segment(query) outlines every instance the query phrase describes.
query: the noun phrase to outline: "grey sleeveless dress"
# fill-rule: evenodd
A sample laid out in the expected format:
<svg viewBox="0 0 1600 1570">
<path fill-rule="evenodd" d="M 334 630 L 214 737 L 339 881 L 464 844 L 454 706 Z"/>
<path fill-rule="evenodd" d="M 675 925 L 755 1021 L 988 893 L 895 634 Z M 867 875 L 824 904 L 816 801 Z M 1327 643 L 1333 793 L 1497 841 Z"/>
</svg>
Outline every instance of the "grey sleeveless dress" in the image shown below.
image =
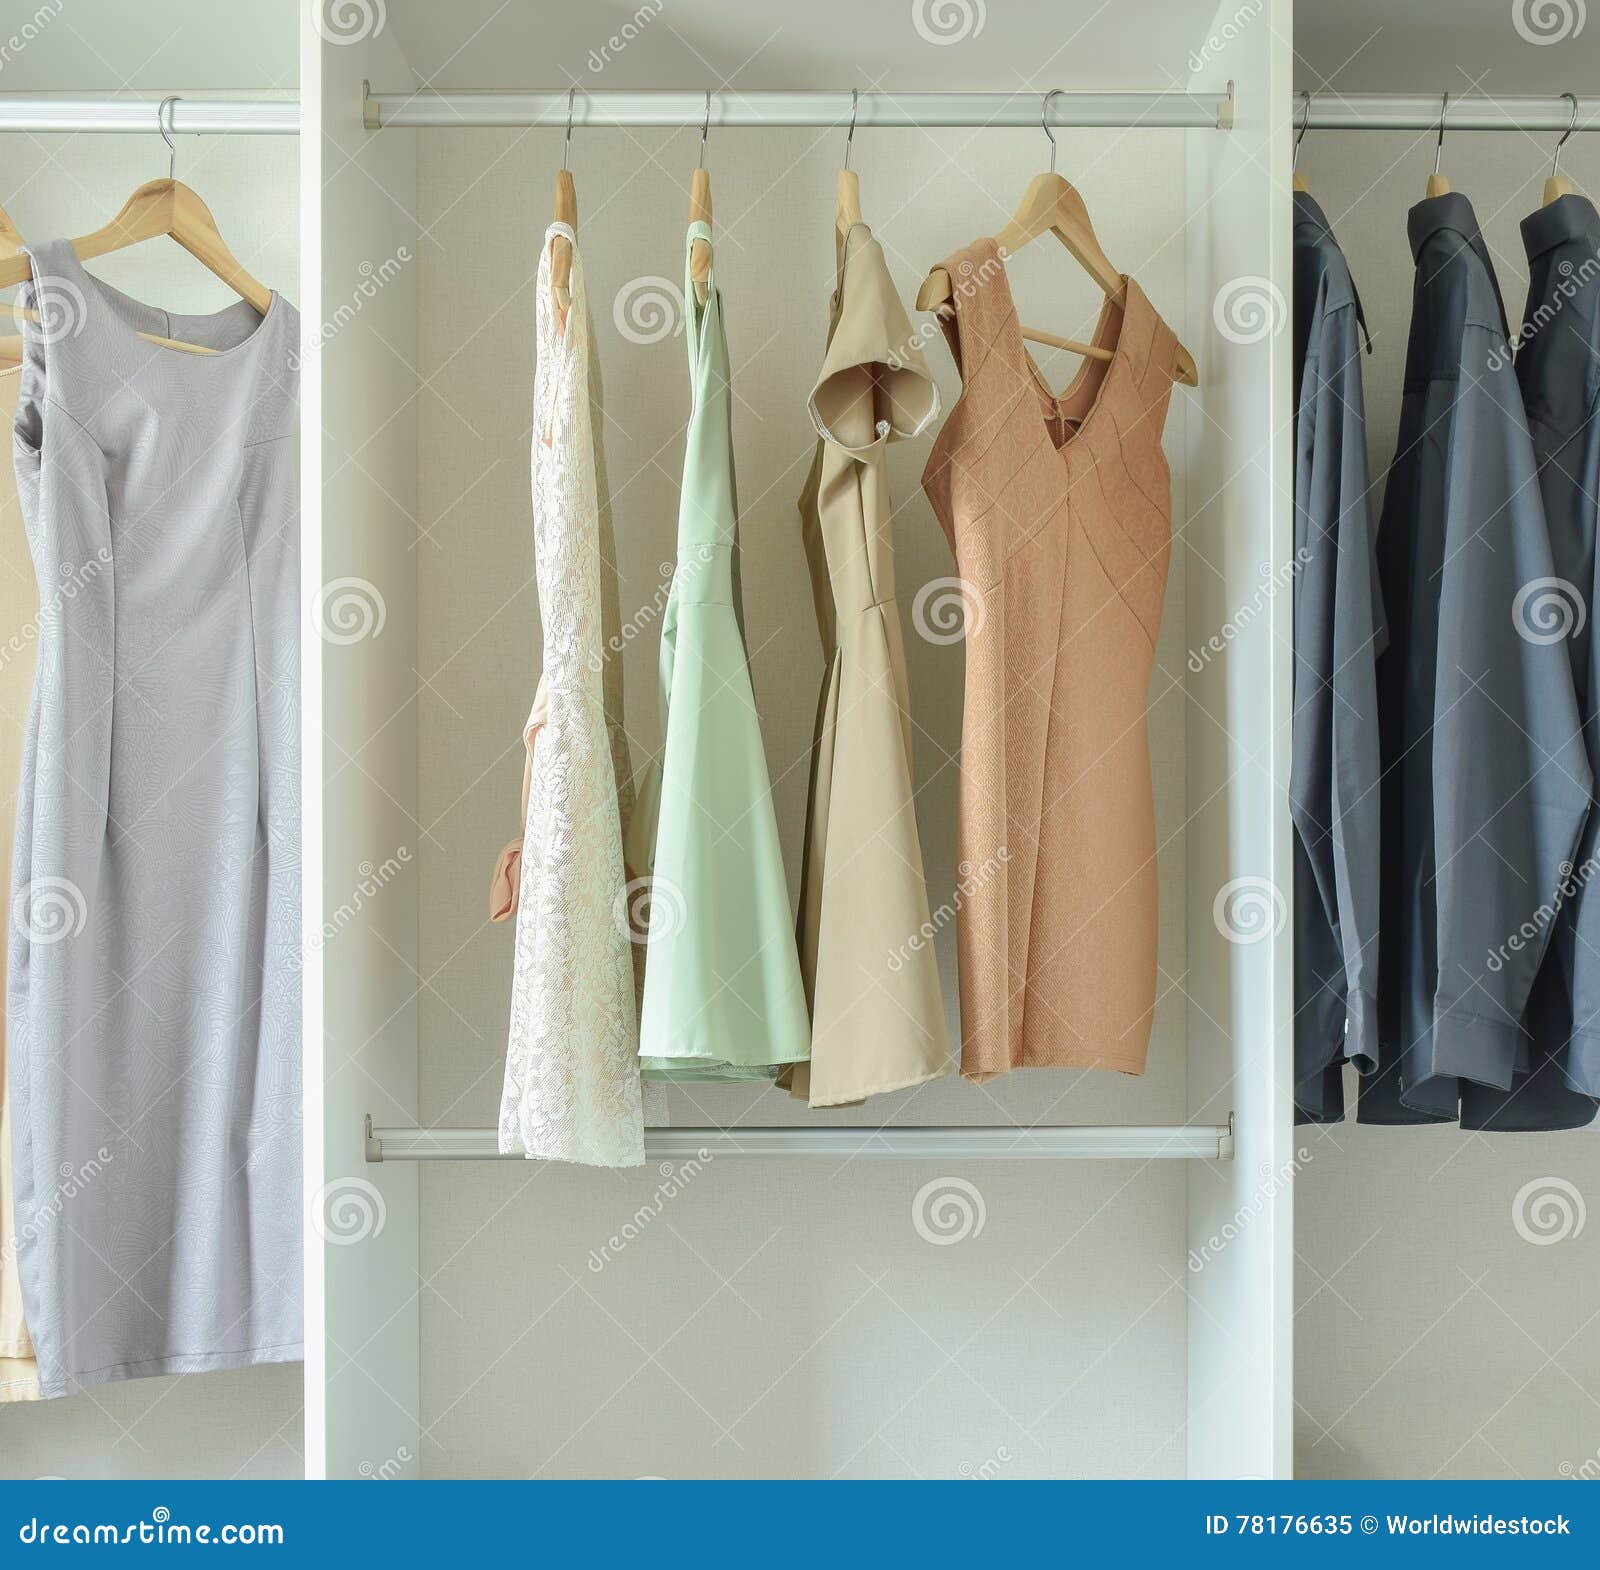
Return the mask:
<svg viewBox="0 0 1600 1570">
<path fill-rule="evenodd" d="M 264 319 L 243 302 L 212 316 L 175 316 L 143 305 L 90 278 L 66 241 L 33 247 L 35 279 L 21 299 L 43 319 L 26 327 L 14 446 L 19 495 L 41 596 L 37 660 L 17 802 L 7 993 L 17 1260 L 45 1397 L 116 1379 L 296 1359 L 302 1356 L 300 1164 L 297 313 L 276 295 Z M 141 331 L 216 348 L 205 357 L 148 344 Z"/>
</svg>

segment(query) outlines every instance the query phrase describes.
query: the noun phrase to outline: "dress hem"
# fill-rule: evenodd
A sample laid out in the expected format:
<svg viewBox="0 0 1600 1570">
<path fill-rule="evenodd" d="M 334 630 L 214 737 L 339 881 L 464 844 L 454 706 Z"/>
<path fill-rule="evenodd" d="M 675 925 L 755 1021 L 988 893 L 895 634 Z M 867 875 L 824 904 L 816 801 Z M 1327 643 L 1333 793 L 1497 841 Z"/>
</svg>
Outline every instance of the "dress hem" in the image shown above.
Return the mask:
<svg viewBox="0 0 1600 1570">
<path fill-rule="evenodd" d="M 178 1354 L 111 1364 L 84 1372 L 39 1378 L 41 1397 L 47 1399 L 63 1397 L 116 1381 L 173 1374 L 192 1374 L 226 1371 L 251 1366 L 304 1361 L 304 1345 L 302 1340 L 229 1352 Z"/>
</svg>

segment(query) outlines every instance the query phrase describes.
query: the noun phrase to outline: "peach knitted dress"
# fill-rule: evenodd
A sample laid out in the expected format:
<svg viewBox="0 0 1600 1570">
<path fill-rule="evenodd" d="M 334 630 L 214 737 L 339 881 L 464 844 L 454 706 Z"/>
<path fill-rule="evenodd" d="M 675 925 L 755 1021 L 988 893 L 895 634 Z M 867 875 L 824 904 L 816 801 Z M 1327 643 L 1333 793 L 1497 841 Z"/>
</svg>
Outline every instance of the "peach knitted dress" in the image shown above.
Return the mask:
<svg viewBox="0 0 1600 1570">
<path fill-rule="evenodd" d="M 991 239 L 981 239 L 943 263 L 955 285 L 956 316 L 944 329 L 963 381 L 963 394 L 938 435 L 923 477 L 924 488 L 954 551 L 968 606 L 958 835 L 961 869 L 958 940 L 963 1076 L 980 1082 L 1018 1067 L 1092 1067 L 1143 1073 L 1155 998 L 1157 921 L 1155 829 L 1145 711 L 1170 554 L 1170 482 L 1161 442 L 1177 339 L 1131 278 L 1121 304 L 1106 300 L 1093 341 L 1114 352 L 1110 362 L 1089 359 L 1059 400 L 1044 386 L 1025 348 L 1002 259 Z"/>
</svg>

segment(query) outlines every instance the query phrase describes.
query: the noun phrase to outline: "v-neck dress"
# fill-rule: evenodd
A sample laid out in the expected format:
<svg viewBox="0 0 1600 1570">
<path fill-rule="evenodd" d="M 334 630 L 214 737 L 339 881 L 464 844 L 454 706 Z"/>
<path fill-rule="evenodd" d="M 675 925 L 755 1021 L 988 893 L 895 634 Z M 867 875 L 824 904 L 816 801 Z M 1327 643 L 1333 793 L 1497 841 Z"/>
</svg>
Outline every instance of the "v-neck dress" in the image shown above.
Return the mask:
<svg viewBox="0 0 1600 1570">
<path fill-rule="evenodd" d="M 950 1054 L 915 811 L 910 704 L 894 570 L 893 517 L 887 474 L 889 443 L 921 435 L 937 418 L 940 401 L 878 243 L 865 224 L 856 224 L 844 238 L 823 365 L 808 406 L 820 438 L 799 506 L 826 666 L 813 743 L 806 850 L 799 917 L 802 965 L 812 1009 L 812 1057 L 787 1075 L 790 1092 L 817 1107 L 855 1103 L 873 1094 L 912 1087 L 949 1072 Z"/>
<path fill-rule="evenodd" d="M 1131 278 L 1121 305 L 1107 299 L 1093 341 L 1113 353 L 1109 362 L 1090 359 L 1059 399 L 1046 389 L 1026 351 L 1002 258 L 992 240 L 981 239 L 942 264 L 955 282 L 955 318 L 943 326 L 962 377 L 963 394 L 939 433 L 924 474 L 924 488 L 954 551 L 964 599 L 966 668 L 958 812 L 959 886 L 957 927 L 964 1076 L 980 1082 L 1017 1067 L 1097 1067 L 1138 1074 L 1144 1069 L 1156 990 L 1156 842 L 1146 711 L 1170 554 L 1170 480 L 1160 441 L 1178 352 L 1175 337 Z"/>
<path fill-rule="evenodd" d="M 123 1378 L 297 1360 L 302 1356 L 299 764 L 298 316 L 277 294 L 263 318 L 244 301 L 214 315 L 174 316 L 125 297 L 85 273 L 68 241 L 33 248 L 34 279 L 21 293 L 40 321 L 26 323 L 13 457 L 41 601 L 37 658 L 17 801 L 7 982 L 7 1066 L 22 1292 L 44 1397 Z M 150 344 L 141 331 L 215 348 L 199 356 Z"/>
<path fill-rule="evenodd" d="M 663 619 L 659 678 L 664 741 L 658 780 L 642 788 L 635 822 L 644 831 L 653 804 L 654 831 L 640 1047 L 643 1074 L 657 1080 L 771 1080 L 780 1066 L 809 1056 L 810 1032 L 784 867 L 741 625 L 737 571 L 738 525 L 731 429 L 730 369 L 720 293 L 713 273 L 707 278 L 705 303 L 698 304 L 688 266 L 689 246 L 712 238 L 709 226 L 695 221 L 686 236 L 684 301 L 692 399 L 680 501 L 676 567 Z"/>
</svg>

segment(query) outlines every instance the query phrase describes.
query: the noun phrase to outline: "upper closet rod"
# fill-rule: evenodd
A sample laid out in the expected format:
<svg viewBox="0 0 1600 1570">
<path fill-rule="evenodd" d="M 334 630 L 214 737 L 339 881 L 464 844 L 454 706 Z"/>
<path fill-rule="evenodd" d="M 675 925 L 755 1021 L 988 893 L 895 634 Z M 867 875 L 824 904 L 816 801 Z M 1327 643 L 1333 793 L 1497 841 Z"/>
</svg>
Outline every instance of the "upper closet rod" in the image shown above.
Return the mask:
<svg viewBox="0 0 1600 1570">
<path fill-rule="evenodd" d="M 1448 101 L 1447 128 L 1450 133 L 1472 130 L 1550 132 L 1600 130 L 1600 96 L 1578 97 L 1575 121 L 1572 98 L 1558 95 L 1496 97 L 1452 94 Z M 1311 129 L 1436 130 L 1440 121 L 1442 93 L 1398 95 L 1311 93 L 1308 123 Z M 1304 93 L 1296 93 L 1295 125 L 1301 122 Z"/>
<path fill-rule="evenodd" d="M 159 130 L 156 99 L 65 97 L 0 97 L 0 131 L 83 133 L 154 133 Z M 179 98 L 172 103 L 166 129 L 173 134 L 298 134 L 300 118 L 298 100 L 214 100 Z"/>
<path fill-rule="evenodd" d="M 896 93 L 840 91 L 722 90 L 709 93 L 709 127 L 844 126 L 855 116 L 856 127 L 1040 127 L 1039 93 L 941 92 Z M 366 128 L 407 127 L 566 126 L 573 100 L 567 87 L 548 91 L 372 93 L 364 83 L 363 117 Z M 1233 85 L 1224 92 L 1058 92 L 1052 95 L 1048 125 L 1060 127 L 1232 128 Z M 706 91 L 579 91 L 571 124 L 578 126 L 701 126 L 708 121 Z"/>
</svg>

